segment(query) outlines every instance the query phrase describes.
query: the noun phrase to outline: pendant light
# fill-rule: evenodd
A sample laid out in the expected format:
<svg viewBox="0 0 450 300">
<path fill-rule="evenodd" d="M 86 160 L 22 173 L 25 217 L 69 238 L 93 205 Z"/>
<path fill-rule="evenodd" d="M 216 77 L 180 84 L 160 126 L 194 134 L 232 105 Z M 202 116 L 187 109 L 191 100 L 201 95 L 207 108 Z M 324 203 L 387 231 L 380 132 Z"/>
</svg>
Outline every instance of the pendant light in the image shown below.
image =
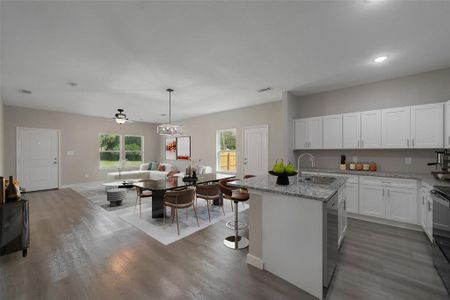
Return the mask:
<svg viewBox="0 0 450 300">
<path fill-rule="evenodd" d="M 169 122 L 165 124 L 158 125 L 157 128 L 157 132 L 159 135 L 174 136 L 181 135 L 182 133 L 182 127 L 181 125 L 177 125 L 171 124 L 171 95 L 173 91 L 174 90 L 169 88 L 169 89 L 165 90 L 169 93 Z"/>
</svg>

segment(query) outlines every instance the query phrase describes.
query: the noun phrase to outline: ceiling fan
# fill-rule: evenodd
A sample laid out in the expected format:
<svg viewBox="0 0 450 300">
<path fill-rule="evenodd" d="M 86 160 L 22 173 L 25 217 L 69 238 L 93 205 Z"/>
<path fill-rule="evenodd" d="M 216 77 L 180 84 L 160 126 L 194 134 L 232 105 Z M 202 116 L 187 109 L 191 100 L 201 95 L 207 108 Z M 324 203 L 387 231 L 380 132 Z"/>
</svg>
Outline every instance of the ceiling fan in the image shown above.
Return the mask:
<svg viewBox="0 0 450 300">
<path fill-rule="evenodd" d="M 113 119 L 119 124 L 123 124 L 127 122 L 133 122 L 129 120 L 128 119 L 125 113 L 124 114 L 124 109 L 117 109 L 118 112 L 116 113 L 114 118 Z"/>
</svg>

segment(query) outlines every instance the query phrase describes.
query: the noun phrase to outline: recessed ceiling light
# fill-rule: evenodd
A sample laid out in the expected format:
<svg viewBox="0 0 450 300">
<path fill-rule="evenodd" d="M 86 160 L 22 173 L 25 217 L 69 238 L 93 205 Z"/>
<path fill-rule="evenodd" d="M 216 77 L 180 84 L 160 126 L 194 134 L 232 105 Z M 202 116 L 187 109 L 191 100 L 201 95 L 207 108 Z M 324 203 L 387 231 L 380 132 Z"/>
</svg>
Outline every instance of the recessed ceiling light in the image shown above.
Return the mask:
<svg viewBox="0 0 450 300">
<path fill-rule="evenodd" d="M 374 57 L 373 62 L 377 63 L 381 63 L 385 61 L 385 59 L 386 61 L 388 57 L 386 56 L 379 56 L 375 58 Z"/>
<path fill-rule="evenodd" d="M 20 92 L 18 93 L 28 94 L 32 94 L 31 90 L 21 89 L 17 90 Z"/>
</svg>

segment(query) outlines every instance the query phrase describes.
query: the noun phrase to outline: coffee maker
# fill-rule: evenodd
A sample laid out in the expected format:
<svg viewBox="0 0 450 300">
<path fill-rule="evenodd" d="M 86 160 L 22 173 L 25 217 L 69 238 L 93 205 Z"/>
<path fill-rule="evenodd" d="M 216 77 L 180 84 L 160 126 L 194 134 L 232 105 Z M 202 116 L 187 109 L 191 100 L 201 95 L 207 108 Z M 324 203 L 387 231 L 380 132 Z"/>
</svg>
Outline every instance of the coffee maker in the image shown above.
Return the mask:
<svg viewBox="0 0 450 300">
<path fill-rule="evenodd" d="M 436 162 L 426 164 L 429 165 L 427 166 L 436 165 L 437 168 L 440 167 L 441 171 L 432 171 L 431 174 L 436 178 L 440 180 L 450 180 L 450 152 L 446 149 L 440 151 L 436 151 Z"/>
</svg>

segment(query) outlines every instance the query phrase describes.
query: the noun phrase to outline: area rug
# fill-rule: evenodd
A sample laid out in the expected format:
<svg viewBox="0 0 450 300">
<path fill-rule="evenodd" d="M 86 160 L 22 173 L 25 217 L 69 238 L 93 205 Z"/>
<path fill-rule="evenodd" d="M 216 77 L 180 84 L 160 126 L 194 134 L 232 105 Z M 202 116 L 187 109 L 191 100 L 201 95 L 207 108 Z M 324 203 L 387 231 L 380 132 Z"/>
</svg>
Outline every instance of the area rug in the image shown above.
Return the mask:
<svg viewBox="0 0 450 300">
<path fill-rule="evenodd" d="M 212 206 L 210 211 L 211 215 L 211 222 L 209 221 L 206 201 L 198 197 L 197 211 L 199 226 L 198 225 L 192 208 L 186 209 L 180 209 L 178 213 L 180 230 L 180 235 L 178 235 L 176 221 L 172 224 L 169 217 L 164 225 L 163 219 L 152 219 L 151 197 L 142 199 L 142 216 L 139 216 L 139 206 L 135 208 L 136 192 L 133 190 L 128 191 L 127 196 L 121 207 L 110 207 L 109 203 L 106 199 L 106 193 L 104 188 L 100 182 L 86 184 L 72 185 L 71 188 L 79 193 L 95 204 L 115 215 L 131 225 L 139 229 L 164 245 L 168 245 L 190 235 L 211 225 L 226 219 L 233 220 L 234 214 L 231 209 L 230 201 L 225 200 L 225 216 L 220 206 Z M 248 203 L 239 203 L 239 211 L 241 212 L 249 208 Z"/>
</svg>

